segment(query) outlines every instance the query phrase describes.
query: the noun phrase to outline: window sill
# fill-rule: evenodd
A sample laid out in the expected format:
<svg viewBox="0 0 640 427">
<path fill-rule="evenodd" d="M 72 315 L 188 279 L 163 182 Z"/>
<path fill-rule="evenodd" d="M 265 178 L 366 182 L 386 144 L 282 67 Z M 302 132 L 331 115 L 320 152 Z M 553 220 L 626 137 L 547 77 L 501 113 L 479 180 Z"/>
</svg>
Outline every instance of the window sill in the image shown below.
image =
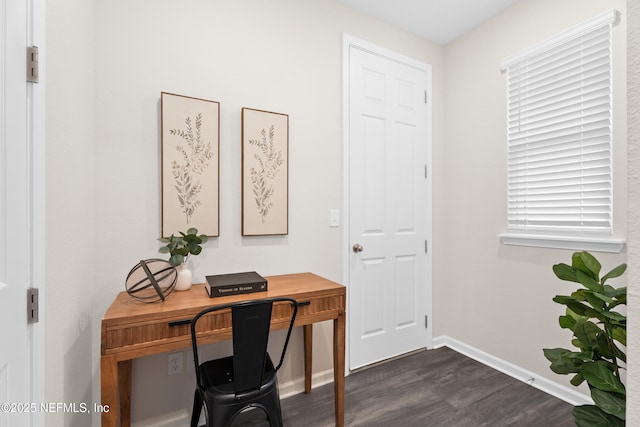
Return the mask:
<svg viewBox="0 0 640 427">
<path fill-rule="evenodd" d="M 622 239 L 606 238 L 576 237 L 568 237 L 507 233 L 503 233 L 498 235 L 502 244 L 509 245 L 535 247 L 558 249 L 565 249 L 581 251 L 588 251 L 612 253 L 620 253 L 623 249 L 626 241 Z"/>
</svg>

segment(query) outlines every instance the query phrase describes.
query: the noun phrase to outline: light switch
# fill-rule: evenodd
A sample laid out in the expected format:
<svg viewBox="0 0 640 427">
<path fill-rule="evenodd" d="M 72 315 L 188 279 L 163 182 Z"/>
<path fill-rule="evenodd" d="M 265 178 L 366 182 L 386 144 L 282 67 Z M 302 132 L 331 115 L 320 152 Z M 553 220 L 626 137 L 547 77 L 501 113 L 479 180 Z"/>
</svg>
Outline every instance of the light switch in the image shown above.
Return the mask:
<svg viewBox="0 0 640 427">
<path fill-rule="evenodd" d="M 339 227 L 339 210 L 337 209 L 334 209 L 330 210 L 330 227 Z"/>
</svg>

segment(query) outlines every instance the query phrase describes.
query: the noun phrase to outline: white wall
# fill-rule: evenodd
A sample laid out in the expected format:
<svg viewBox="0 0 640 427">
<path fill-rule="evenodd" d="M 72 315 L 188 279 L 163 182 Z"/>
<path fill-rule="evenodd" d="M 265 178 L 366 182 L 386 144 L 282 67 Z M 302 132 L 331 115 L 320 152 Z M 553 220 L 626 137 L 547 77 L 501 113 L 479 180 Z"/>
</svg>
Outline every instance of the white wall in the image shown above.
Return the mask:
<svg viewBox="0 0 640 427">
<path fill-rule="evenodd" d="M 45 326 L 46 330 L 45 391 L 47 402 L 93 402 L 92 383 L 95 365 L 91 358 L 94 345 L 91 323 L 94 286 L 94 219 L 93 199 L 95 195 L 93 167 L 93 78 L 91 54 L 93 47 L 93 3 L 82 0 L 47 1 L 46 29 L 47 61 L 46 128 L 46 312 Z M 46 426 L 82 427 L 87 425 L 87 416 L 70 413 L 48 413 L 46 417 Z"/>
<path fill-rule="evenodd" d="M 542 352 L 543 348 L 570 347 L 570 336 L 558 326 L 558 316 L 563 313 L 563 307 L 551 301 L 554 295 L 571 293 L 575 287 L 555 278 L 550 266 L 559 262 L 570 263 L 572 251 L 506 246 L 499 242 L 496 234 L 506 231 L 506 76 L 500 72 L 500 61 L 613 7 L 623 12 L 621 23 L 614 27 L 614 112 L 624 112 L 626 100 L 626 25 L 625 2 L 621 0 L 522 0 L 445 48 L 445 178 L 447 219 L 444 225 L 445 242 L 442 271 L 437 273 L 442 281 L 434 282 L 438 292 L 434 297 L 435 322 L 440 332 L 551 380 L 567 385 L 570 378 L 553 374 Z M 616 178 L 614 186 L 614 235 L 626 238 L 626 114 L 614 115 L 614 174 Z M 617 255 L 596 254 L 606 270 L 626 261 L 626 253 Z"/>
</svg>

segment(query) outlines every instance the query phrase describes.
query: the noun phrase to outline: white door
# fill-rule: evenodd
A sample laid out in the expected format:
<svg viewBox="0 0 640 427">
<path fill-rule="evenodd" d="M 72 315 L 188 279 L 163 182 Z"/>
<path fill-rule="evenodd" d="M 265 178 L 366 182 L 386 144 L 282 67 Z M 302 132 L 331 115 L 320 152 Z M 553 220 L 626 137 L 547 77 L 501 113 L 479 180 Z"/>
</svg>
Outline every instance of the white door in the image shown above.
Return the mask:
<svg viewBox="0 0 640 427">
<path fill-rule="evenodd" d="M 427 249 L 430 232 L 430 189 L 427 172 L 430 117 L 426 94 L 430 79 L 430 67 L 406 63 L 400 60 L 352 46 L 349 50 L 349 154 L 349 201 L 350 273 L 349 281 L 350 365 L 353 369 L 427 346 L 430 333 L 425 318 L 430 310 L 430 256 Z"/>
<path fill-rule="evenodd" d="M 40 333 L 27 323 L 27 289 L 34 284 L 34 259 L 39 257 L 42 248 L 34 248 L 34 224 L 41 216 L 40 211 L 36 214 L 33 209 L 34 194 L 39 193 L 34 176 L 39 175 L 33 170 L 34 158 L 43 155 L 34 153 L 34 128 L 29 111 L 34 111 L 33 91 L 26 80 L 26 66 L 28 35 L 29 2 L 0 0 L 2 10 L 0 32 L 0 266 L 0 352 L 0 402 L 3 406 L 0 412 L 0 427 L 32 426 L 40 416 L 32 412 L 39 410 L 39 402 L 33 401 L 40 395 L 34 395 L 32 388 L 34 365 L 31 352 L 34 337 Z"/>
</svg>

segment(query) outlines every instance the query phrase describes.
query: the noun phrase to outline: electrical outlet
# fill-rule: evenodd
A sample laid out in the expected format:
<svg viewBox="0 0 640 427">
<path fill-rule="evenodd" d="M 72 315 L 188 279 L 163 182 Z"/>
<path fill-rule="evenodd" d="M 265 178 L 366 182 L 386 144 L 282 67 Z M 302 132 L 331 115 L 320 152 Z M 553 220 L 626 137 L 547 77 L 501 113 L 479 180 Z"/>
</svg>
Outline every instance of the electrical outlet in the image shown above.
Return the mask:
<svg viewBox="0 0 640 427">
<path fill-rule="evenodd" d="M 172 375 L 179 374 L 183 372 L 184 364 L 184 356 L 183 352 L 177 352 L 168 354 L 168 375 Z"/>
</svg>

